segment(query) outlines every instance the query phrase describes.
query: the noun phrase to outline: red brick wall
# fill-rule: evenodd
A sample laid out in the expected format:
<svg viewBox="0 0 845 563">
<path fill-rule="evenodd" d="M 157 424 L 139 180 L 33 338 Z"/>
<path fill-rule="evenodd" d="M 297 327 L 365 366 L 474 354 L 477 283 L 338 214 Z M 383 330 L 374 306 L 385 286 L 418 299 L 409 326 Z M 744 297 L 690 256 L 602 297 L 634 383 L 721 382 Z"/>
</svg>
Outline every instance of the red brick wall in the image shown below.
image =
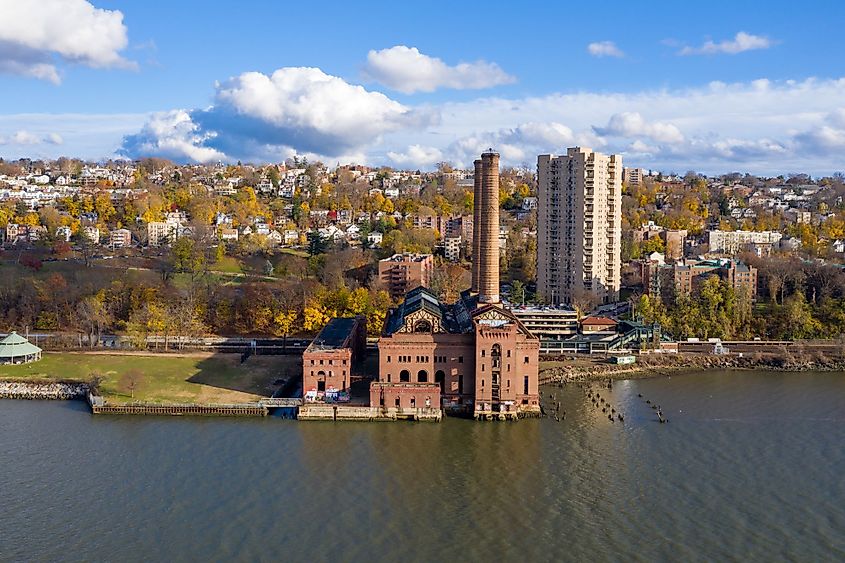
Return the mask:
<svg viewBox="0 0 845 563">
<path fill-rule="evenodd" d="M 407 370 L 409 382 L 420 383 L 419 372 L 425 370 L 427 383 L 435 383 L 438 372 L 443 371 L 443 396 L 456 403 L 472 397 L 475 385 L 474 380 L 475 365 L 472 335 L 438 334 L 413 334 L 397 333 L 391 336 L 381 338 L 379 342 L 379 381 L 386 383 L 401 383 L 401 373 Z"/>
<path fill-rule="evenodd" d="M 370 406 L 388 409 L 398 408 L 405 410 L 424 408 L 440 409 L 440 389 L 438 385 L 433 383 L 425 384 L 394 383 L 372 382 L 370 390 Z"/>
<path fill-rule="evenodd" d="M 325 381 L 325 389 L 334 388 L 338 390 L 348 390 L 349 386 L 352 363 L 352 351 L 348 348 L 343 349 L 319 351 L 306 351 L 303 355 L 303 392 L 319 389 L 318 382 Z"/>
</svg>

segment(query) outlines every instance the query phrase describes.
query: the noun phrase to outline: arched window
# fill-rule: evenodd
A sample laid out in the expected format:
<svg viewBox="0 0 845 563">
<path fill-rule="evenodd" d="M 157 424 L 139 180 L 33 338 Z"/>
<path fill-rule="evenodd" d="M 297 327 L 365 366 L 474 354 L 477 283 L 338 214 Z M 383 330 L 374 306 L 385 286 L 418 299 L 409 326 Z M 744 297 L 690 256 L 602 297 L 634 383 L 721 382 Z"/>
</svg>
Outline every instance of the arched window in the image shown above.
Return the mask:
<svg viewBox="0 0 845 563">
<path fill-rule="evenodd" d="M 410 374 L 408 370 L 402 370 L 400 373 L 400 382 L 409 382 L 410 380 Z"/>
<path fill-rule="evenodd" d="M 422 383 L 426 383 L 428 380 L 428 375 L 426 370 L 420 370 L 418 373 L 418 382 Z"/>
<path fill-rule="evenodd" d="M 441 393 L 445 393 L 445 374 L 443 370 L 438 370 L 435 374 L 435 383 L 439 383 Z"/>
<path fill-rule="evenodd" d="M 420 320 L 415 323 L 414 328 L 414 333 L 432 333 L 432 327 L 431 323 L 427 320 Z"/>
</svg>

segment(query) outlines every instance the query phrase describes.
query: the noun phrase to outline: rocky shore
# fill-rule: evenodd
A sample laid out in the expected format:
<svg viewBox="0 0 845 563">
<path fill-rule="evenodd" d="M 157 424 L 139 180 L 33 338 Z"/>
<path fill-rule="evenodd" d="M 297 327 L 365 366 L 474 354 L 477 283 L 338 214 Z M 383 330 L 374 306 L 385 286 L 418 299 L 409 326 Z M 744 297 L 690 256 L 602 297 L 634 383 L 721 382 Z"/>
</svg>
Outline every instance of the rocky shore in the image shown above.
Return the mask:
<svg viewBox="0 0 845 563">
<path fill-rule="evenodd" d="M 0 398 L 9 399 L 52 400 L 63 400 L 84 399 L 89 389 L 88 385 L 83 383 L 37 382 L 0 381 Z"/>
<path fill-rule="evenodd" d="M 740 356 L 736 355 L 664 354 L 638 356 L 636 365 L 618 365 L 598 362 L 588 365 L 557 366 L 543 370 L 540 374 L 540 384 L 613 379 L 628 379 L 652 377 L 677 373 L 719 369 L 750 369 L 786 372 L 829 371 L 845 371 L 845 360 L 822 357 L 802 357 L 775 355 Z"/>
</svg>

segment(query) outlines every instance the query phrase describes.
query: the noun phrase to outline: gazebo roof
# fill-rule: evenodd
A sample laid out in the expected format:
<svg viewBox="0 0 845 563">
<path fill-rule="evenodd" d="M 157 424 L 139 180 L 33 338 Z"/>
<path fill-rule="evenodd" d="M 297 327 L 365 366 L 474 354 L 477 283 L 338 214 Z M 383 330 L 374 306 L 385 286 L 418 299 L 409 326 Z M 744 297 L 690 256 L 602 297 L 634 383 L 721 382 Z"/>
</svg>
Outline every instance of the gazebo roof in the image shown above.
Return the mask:
<svg viewBox="0 0 845 563">
<path fill-rule="evenodd" d="M 14 331 L 0 341 L 0 358 L 11 358 L 22 357 L 36 354 L 41 352 L 42 349 L 30 343 Z"/>
</svg>

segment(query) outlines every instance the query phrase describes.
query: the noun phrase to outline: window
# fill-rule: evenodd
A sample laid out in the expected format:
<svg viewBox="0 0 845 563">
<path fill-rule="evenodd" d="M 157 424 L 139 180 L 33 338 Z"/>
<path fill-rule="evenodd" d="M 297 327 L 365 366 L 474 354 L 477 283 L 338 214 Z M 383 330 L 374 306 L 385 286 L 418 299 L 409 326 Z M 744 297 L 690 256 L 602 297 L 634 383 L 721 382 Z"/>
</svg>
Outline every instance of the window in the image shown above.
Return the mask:
<svg viewBox="0 0 845 563">
<path fill-rule="evenodd" d="M 485 357 L 486 355 L 486 351 L 482 349 L 481 354 L 482 357 Z"/>
<path fill-rule="evenodd" d="M 343 358 L 342 365 L 347 365 L 347 361 L 348 360 L 344 359 Z"/>
<path fill-rule="evenodd" d="M 324 365 L 324 360 L 322 359 L 319 360 L 320 365 Z"/>
<path fill-rule="evenodd" d="M 428 375 L 426 370 L 420 370 L 418 373 L 418 382 L 423 383 L 427 383 L 428 381 Z"/>
<path fill-rule="evenodd" d="M 530 362 L 530 360 L 528 356 L 525 356 L 524 358 L 524 362 L 525 364 L 529 364 Z"/>
<path fill-rule="evenodd" d="M 395 407 L 398 408 L 400 407 L 400 398 L 398 395 L 395 399 Z"/>
<path fill-rule="evenodd" d="M 507 353 L 506 355 L 509 359 L 511 356 L 511 350 L 507 350 Z"/>
<path fill-rule="evenodd" d="M 387 376 L 387 382 L 390 383 L 391 381 L 391 374 L 388 373 Z"/>
<path fill-rule="evenodd" d="M 312 359 L 311 358 L 310 363 L 312 366 L 315 365 L 315 360 Z"/>
<path fill-rule="evenodd" d="M 410 402 L 410 404 L 411 408 L 415 408 L 415 397 L 411 397 Z"/>
<path fill-rule="evenodd" d="M 400 373 L 400 382 L 409 382 L 410 380 L 410 372 L 407 370 L 402 370 Z"/>
<path fill-rule="evenodd" d="M 387 356 L 387 363 L 390 363 L 391 361 L 391 356 Z"/>
<path fill-rule="evenodd" d="M 484 388 L 485 382 L 485 381 L 483 378 L 481 381 L 481 387 Z"/>
<path fill-rule="evenodd" d="M 523 394 L 527 395 L 529 392 L 529 376 L 525 376 L 524 379 L 524 389 Z"/>
<path fill-rule="evenodd" d="M 459 356 L 458 359 L 458 363 L 463 363 L 463 356 Z"/>
</svg>

